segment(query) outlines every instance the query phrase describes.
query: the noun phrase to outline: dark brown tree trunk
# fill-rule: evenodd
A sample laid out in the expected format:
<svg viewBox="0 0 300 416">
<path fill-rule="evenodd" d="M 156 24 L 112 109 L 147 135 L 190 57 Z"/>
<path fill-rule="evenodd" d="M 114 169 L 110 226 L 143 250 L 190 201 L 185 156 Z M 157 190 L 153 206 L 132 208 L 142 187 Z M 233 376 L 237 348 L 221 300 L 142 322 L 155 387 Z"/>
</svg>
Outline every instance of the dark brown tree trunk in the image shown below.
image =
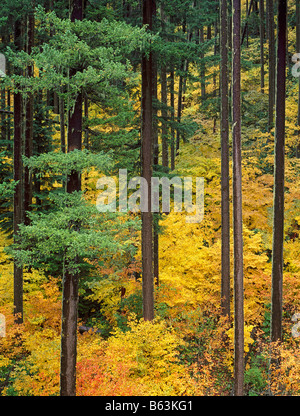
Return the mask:
<svg viewBox="0 0 300 416">
<path fill-rule="evenodd" d="M 232 0 L 233 10 L 233 35 L 232 42 L 233 46 L 232 65 L 232 88 L 233 124 L 233 215 L 234 253 L 234 332 L 235 336 L 234 357 L 234 392 L 235 396 L 243 396 L 244 388 L 244 298 L 243 275 L 243 234 L 242 211 L 242 182 L 241 159 L 241 105 L 240 101 L 241 85 L 241 41 L 240 34 L 241 12 L 241 4 L 240 0 Z"/>
<path fill-rule="evenodd" d="M 66 151 L 66 147 L 65 128 L 65 104 L 64 99 L 63 97 L 59 97 L 59 104 L 60 122 L 60 130 L 61 146 L 61 150 L 64 154 Z"/>
<path fill-rule="evenodd" d="M 229 115 L 228 86 L 228 65 L 227 10 L 227 0 L 220 0 L 220 23 L 221 27 L 220 32 L 221 61 L 220 76 L 221 111 L 221 123 L 220 127 L 221 135 L 221 214 L 222 228 L 221 269 L 221 306 L 223 315 L 230 317 L 230 230 L 229 185 L 229 125 L 228 121 Z"/>
<path fill-rule="evenodd" d="M 162 61 L 161 68 L 161 102 L 162 106 L 161 115 L 161 119 L 162 126 L 161 124 L 162 144 L 162 166 L 168 167 L 168 154 L 167 119 L 168 114 L 167 105 L 167 70 L 166 65 Z M 164 38 L 165 24 L 165 16 L 163 4 L 162 2 L 161 4 L 160 10 L 161 14 L 161 23 L 162 35 Z"/>
<path fill-rule="evenodd" d="M 19 230 L 19 226 L 24 220 L 23 186 L 23 174 L 22 151 L 23 146 L 22 143 L 22 100 L 22 94 L 19 92 L 15 92 L 14 95 L 14 181 L 18 182 L 15 188 L 14 199 L 14 212 L 13 221 L 14 241 Z M 18 324 L 23 322 L 23 268 L 19 266 L 14 261 L 14 306 L 15 322 Z M 14 32 L 15 44 L 19 52 L 22 48 L 22 43 L 21 36 L 22 38 L 21 22 L 16 20 L 15 27 L 15 34 Z"/>
<path fill-rule="evenodd" d="M 148 199 L 148 208 L 147 212 L 142 212 L 142 270 L 143 292 L 143 316 L 145 320 L 153 320 L 154 316 L 154 290 L 153 267 L 152 223 L 151 202 L 151 197 L 152 157 L 152 68 L 152 55 L 150 51 L 149 56 L 143 56 L 142 61 L 142 150 L 141 154 L 142 164 L 142 177 L 146 179 L 147 183 Z M 152 22 L 153 6 L 152 1 L 143 0 L 143 24 L 148 26 L 152 31 Z"/>
<path fill-rule="evenodd" d="M 153 165 L 156 166 L 159 164 L 159 155 L 158 132 L 157 109 L 157 99 L 158 101 L 157 92 L 157 57 L 153 52 L 152 57 L 152 100 L 153 98 L 152 107 L 152 134 L 153 156 Z M 153 272 L 155 284 L 158 286 L 159 284 L 159 233 L 158 235 L 159 216 L 154 214 L 153 219 Z M 156 1 L 152 0 L 153 25 L 154 27 L 157 12 L 156 5 Z"/>
<path fill-rule="evenodd" d="M 259 12 L 260 16 L 260 56 L 261 72 L 260 70 L 261 76 L 260 84 L 261 88 L 261 92 L 264 93 L 264 31 L 265 33 L 264 26 L 264 0 L 260 0 Z"/>
<path fill-rule="evenodd" d="M 201 52 L 200 56 L 201 60 L 200 66 L 201 90 L 201 99 L 204 100 L 205 100 L 206 94 L 205 75 L 205 66 L 204 59 L 205 57 L 204 52 Z M 200 34 L 200 42 L 203 47 L 204 47 L 204 29 L 202 25 L 200 28 L 199 36 Z"/>
<path fill-rule="evenodd" d="M 32 156 L 33 148 L 33 94 L 29 93 L 26 99 L 26 108 L 25 141 L 25 156 L 29 158 Z M 24 205 L 25 217 L 24 221 L 27 226 L 30 222 L 27 212 L 31 211 L 32 197 L 32 178 L 30 173 L 29 168 L 25 167 L 24 172 Z M 30 55 L 32 51 L 32 47 L 34 44 L 34 31 L 35 23 L 34 14 L 32 11 L 28 16 L 27 43 L 27 53 Z M 33 77 L 33 68 L 30 64 L 27 69 L 27 74 L 28 78 Z"/>
<path fill-rule="evenodd" d="M 175 87 L 174 76 L 174 70 L 172 67 L 172 70 L 170 74 L 170 104 L 171 110 L 170 108 L 171 113 L 170 117 L 172 122 L 171 129 L 171 147 L 170 151 L 171 163 L 171 170 L 175 170 L 175 131 L 174 127 L 175 115 L 175 106 L 174 91 Z"/>
<path fill-rule="evenodd" d="M 183 77 L 180 73 L 179 78 L 178 96 L 177 115 L 177 122 L 179 123 L 181 122 L 182 108 L 182 102 L 183 82 Z M 177 155 L 180 147 L 180 132 L 178 128 L 177 127 L 176 138 L 176 151 Z M 184 69 L 184 63 L 183 61 L 180 70 L 183 71 Z"/>
<path fill-rule="evenodd" d="M 275 46 L 274 23 L 274 19 L 273 0 L 266 0 L 266 4 L 268 25 L 267 26 L 268 30 L 269 52 L 269 92 L 268 115 L 268 129 L 269 131 L 273 128 L 274 120 L 275 91 Z"/>
<path fill-rule="evenodd" d="M 167 118 L 168 114 L 167 107 L 167 75 L 166 66 L 162 64 L 161 71 L 161 100 L 162 108 L 161 113 L 162 119 L 161 121 L 162 125 L 161 129 L 162 135 L 162 166 L 167 167 L 168 167 L 168 145 L 167 138 L 168 140 L 167 133 Z"/>
<path fill-rule="evenodd" d="M 279 0 L 278 5 L 278 20 L 277 43 L 276 87 L 276 108 L 275 131 L 275 152 L 274 175 L 273 230 L 272 278 L 272 296 L 271 319 L 271 341 L 279 341 L 282 339 L 282 295 L 283 273 L 283 253 L 284 231 L 284 176 L 285 154 L 285 111 L 286 89 L 286 48 L 287 10 L 287 0 Z"/>
<path fill-rule="evenodd" d="M 67 263 L 63 284 L 62 319 L 61 342 L 61 358 L 60 391 L 61 396 L 76 396 L 76 369 L 77 347 L 77 325 L 78 303 L 78 281 L 79 277 L 78 272 L 74 272 L 69 269 Z M 69 111 L 68 136 L 68 152 L 76 150 L 81 150 L 82 142 L 82 93 L 80 92 L 77 97 L 73 111 Z M 70 193 L 81 190 L 81 175 L 73 170 L 67 179 L 67 192 Z M 83 5 L 82 0 L 74 0 L 72 4 L 71 21 L 81 20 L 83 15 Z M 76 75 L 76 69 L 70 68 L 70 76 Z M 81 224 L 76 224 L 77 230 L 79 230 Z"/>
</svg>

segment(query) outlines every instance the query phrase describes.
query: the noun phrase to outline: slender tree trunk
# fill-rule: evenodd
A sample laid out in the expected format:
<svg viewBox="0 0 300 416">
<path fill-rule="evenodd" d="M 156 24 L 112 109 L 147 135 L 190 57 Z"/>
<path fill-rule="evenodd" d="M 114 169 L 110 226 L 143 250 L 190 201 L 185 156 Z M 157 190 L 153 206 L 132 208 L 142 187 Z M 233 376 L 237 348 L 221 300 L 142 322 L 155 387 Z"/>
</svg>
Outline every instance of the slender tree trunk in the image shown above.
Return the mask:
<svg viewBox="0 0 300 416">
<path fill-rule="evenodd" d="M 246 31 L 246 46 L 248 49 L 249 45 L 249 36 L 247 22 L 246 21 L 245 26 L 244 30 Z M 246 0 L 246 18 L 247 20 L 248 10 L 249 2 L 250 1 Z M 243 41 L 242 42 L 243 44 Z"/>
<path fill-rule="evenodd" d="M 206 94 L 205 75 L 205 66 L 204 59 L 205 57 L 204 52 L 201 52 L 200 56 L 201 60 L 200 67 L 201 87 L 201 99 L 204 100 L 205 100 Z M 199 35 L 200 33 L 200 42 L 203 47 L 204 47 L 204 29 L 201 25 Z"/>
<path fill-rule="evenodd" d="M 19 225 L 23 222 L 24 218 L 23 187 L 23 179 L 22 146 L 22 95 L 19 91 L 14 94 L 14 181 L 18 182 L 15 188 L 14 199 L 14 214 L 13 219 L 14 241 L 19 230 Z M 15 322 L 18 324 L 23 322 L 23 268 L 18 266 L 14 260 L 14 306 Z M 22 33 L 20 20 L 15 22 L 15 44 L 19 52 L 22 48 L 22 43 L 21 39 Z"/>
<path fill-rule="evenodd" d="M 152 55 L 150 52 L 149 56 L 143 56 L 142 61 L 142 150 L 141 154 L 142 158 L 142 176 L 147 180 L 148 202 L 148 208 L 147 212 L 142 212 L 142 257 L 143 301 L 143 315 L 145 320 L 153 320 L 154 316 L 154 290 L 153 267 L 152 225 L 151 200 L 152 154 L 152 65 Z M 151 1 L 143 0 L 143 24 L 148 26 L 152 31 L 152 22 L 153 6 Z"/>
<path fill-rule="evenodd" d="M 220 76 L 221 110 L 221 123 L 220 127 L 221 135 L 221 212 L 222 230 L 221 269 L 221 306 L 223 315 L 230 317 L 230 232 L 229 181 L 229 124 L 228 120 L 229 112 L 228 89 L 228 64 L 227 9 L 227 0 L 220 0 L 220 23 L 221 27 L 220 32 L 221 61 Z"/>
<path fill-rule="evenodd" d="M 162 125 L 162 131 L 161 129 L 162 135 L 162 166 L 167 167 L 168 167 L 168 158 L 167 125 L 167 118 L 168 114 L 167 107 L 167 75 L 166 66 L 162 64 L 161 71 L 161 100 L 162 108 L 161 112 L 162 120 L 161 119 Z"/>
<path fill-rule="evenodd" d="M 86 126 L 85 129 L 85 133 L 84 144 L 86 149 L 89 150 L 90 145 L 89 144 L 89 133 L 87 123 L 88 123 L 89 111 L 89 105 L 88 98 L 86 95 L 84 98 L 84 114 Z"/>
<path fill-rule="evenodd" d="M 77 325 L 78 303 L 78 281 L 79 277 L 78 272 L 70 271 L 67 264 L 63 284 L 62 319 L 61 344 L 61 363 L 60 386 L 60 396 L 76 396 L 76 370 L 77 348 Z M 81 150 L 82 142 L 82 93 L 78 92 L 73 112 L 69 111 L 68 136 L 68 152 L 76 150 Z M 67 192 L 70 193 L 81 190 L 81 175 L 73 170 L 67 179 Z M 83 14 L 83 5 L 82 0 L 73 0 L 71 15 L 71 21 L 82 20 Z M 70 68 L 70 76 L 74 76 L 77 70 Z M 80 224 L 76 224 L 77 230 L 80 228 Z"/>
<path fill-rule="evenodd" d="M 183 77 L 180 73 L 179 78 L 178 98 L 177 115 L 177 119 L 178 125 L 181 121 L 182 107 L 182 101 L 183 81 Z M 178 128 L 177 127 L 176 138 L 176 151 L 177 155 L 180 147 L 180 132 Z M 182 62 L 181 66 L 180 71 L 183 71 L 184 69 L 184 62 Z"/>
<path fill-rule="evenodd" d="M 274 11 L 273 0 L 266 0 L 267 12 L 268 25 L 267 26 L 268 30 L 269 52 L 269 92 L 268 115 L 268 128 L 269 132 L 273 127 L 274 121 L 274 115 L 275 93 L 275 46 L 274 23 Z"/>
<path fill-rule="evenodd" d="M 64 99 L 63 97 L 59 97 L 59 104 L 60 122 L 60 130 L 61 146 L 61 150 L 64 154 L 66 151 L 66 147 L 65 128 L 65 104 Z"/>
<path fill-rule="evenodd" d="M 153 98 L 152 107 L 152 134 L 153 156 L 153 165 L 156 166 L 159 164 L 159 155 L 158 132 L 157 107 L 158 96 L 157 98 L 157 57 L 155 53 L 152 53 L 152 100 Z M 159 235 L 158 231 L 159 223 L 159 215 L 155 214 L 153 216 L 153 272 L 155 283 L 158 287 L 159 283 Z M 157 8 L 156 7 L 156 0 L 152 0 L 153 26 L 155 28 Z"/>
<path fill-rule="evenodd" d="M 33 148 L 33 94 L 29 93 L 27 97 L 26 105 L 26 109 L 25 140 L 25 156 L 29 158 L 32 156 Z M 25 217 L 24 221 L 27 226 L 30 222 L 29 218 L 27 214 L 31 209 L 32 199 L 32 178 L 28 167 L 25 167 L 24 172 L 24 205 Z M 35 22 L 34 15 L 33 11 L 28 15 L 27 44 L 27 53 L 30 55 L 32 51 L 32 47 L 34 44 L 34 28 Z M 27 74 L 28 78 L 33 77 L 33 68 L 30 64 L 27 69 Z"/>
<path fill-rule="evenodd" d="M 152 53 L 152 132 L 153 154 L 153 164 L 154 166 L 159 164 L 159 153 L 158 132 L 157 105 L 158 101 L 157 84 L 157 69 L 158 71 L 157 57 L 155 53 Z M 156 5 L 156 0 L 152 0 L 153 17 L 157 18 L 156 17 L 157 8 Z M 155 19 L 154 22 L 155 24 Z"/>
<path fill-rule="evenodd" d="M 214 56 L 216 57 L 219 53 L 218 30 L 219 32 L 218 24 L 218 20 L 216 20 L 214 24 Z M 213 75 L 213 96 L 215 100 L 220 93 L 217 88 L 217 76 L 215 72 Z M 217 113 L 215 113 L 215 115 L 213 119 L 213 134 L 217 133 L 216 132 L 217 117 Z"/>
<path fill-rule="evenodd" d="M 260 84 L 261 88 L 261 92 L 264 93 L 264 31 L 264 0 L 260 0 L 259 12 L 260 16 L 260 54 L 261 72 L 260 70 L 261 76 Z"/>
<path fill-rule="evenodd" d="M 240 0 L 232 0 L 233 12 L 233 36 L 232 41 L 233 45 L 232 68 L 232 95 L 233 117 L 233 200 L 233 220 L 234 242 L 234 330 L 235 336 L 234 359 L 234 386 L 235 396 L 243 396 L 244 388 L 244 298 L 243 275 L 243 235 L 242 212 L 242 183 L 241 160 L 241 107 L 240 100 L 241 76 L 240 72 L 241 64 L 241 43 L 240 34 L 241 12 L 241 4 Z"/>
<path fill-rule="evenodd" d="M 276 89 L 276 109 L 275 132 L 275 155 L 274 172 L 273 233 L 272 277 L 272 296 L 271 319 L 271 341 L 277 341 L 282 339 L 282 295 L 283 273 L 283 252 L 284 230 L 284 176 L 285 154 L 285 110 L 286 88 L 286 56 L 287 0 L 279 0 L 278 5 L 278 20 L 277 43 Z"/>
<path fill-rule="evenodd" d="M 161 103 L 162 107 L 161 111 L 161 115 L 162 121 L 161 119 L 162 127 L 161 125 L 162 143 L 162 166 L 168 167 L 168 154 L 167 119 L 168 115 L 167 104 L 167 70 L 166 66 L 164 62 L 162 62 L 161 67 Z M 164 8 L 162 3 L 160 8 L 161 16 L 161 23 L 162 35 L 165 39 L 164 33 L 165 29 L 165 17 Z"/>
<path fill-rule="evenodd" d="M 153 54 L 152 59 L 152 70 L 153 68 L 152 75 L 153 104 L 152 115 L 153 122 L 152 125 L 152 132 L 153 154 L 153 162 L 154 166 L 160 165 L 159 164 L 159 152 L 158 133 L 158 129 L 157 108 L 158 99 L 157 92 L 157 61 L 155 56 Z"/>
<path fill-rule="evenodd" d="M 175 87 L 174 76 L 174 69 L 173 66 L 170 75 L 170 103 L 171 111 L 170 109 L 171 114 L 170 116 L 172 124 L 171 125 L 171 147 L 170 151 L 171 161 L 171 170 L 175 170 L 175 131 L 174 127 L 175 117 L 175 106 L 174 91 Z"/>
</svg>

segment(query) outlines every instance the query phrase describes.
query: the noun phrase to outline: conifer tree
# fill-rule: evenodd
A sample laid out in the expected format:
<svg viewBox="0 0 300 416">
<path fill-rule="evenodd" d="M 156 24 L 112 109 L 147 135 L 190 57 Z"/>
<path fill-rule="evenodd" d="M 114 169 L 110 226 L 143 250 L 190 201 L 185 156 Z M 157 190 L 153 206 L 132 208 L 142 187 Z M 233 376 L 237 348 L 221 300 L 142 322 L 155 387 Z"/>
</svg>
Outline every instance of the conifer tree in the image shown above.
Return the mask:
<svg viewBox="0 0 300 416">
<path fill-rule="evenodd" d="M 243 396 L 244 392 L 244 295 L 243 272 L 243 233 L 242 210 L 242 182 L 241 159 L 241 56 L 241 41 L 240 34 L 241 12 L 241 4 L 240 0 L 232 0 L 233 11 L 232 62 L 232 115 L 233 155 L 233 221 L 234 243 L 234 331 L 235 335 L 234 342 L 234 394 L 237 396 Z"/>
<path fill-rule="evenodd" d="M 148 56 L 144 55 L 142 59 L 142 105 L 141 109 L 142 115 L 142 147 L 141 151 L 142 167 L 142 177 L 146 179 L 147 183 L 147 195 L 142 196 L 147 198 L 147 208 L 142 214 L 142 257 L 143 291 L 143 315 L 145 320 L 153 320 L 154 316 L 154 289 L 153 266 L 152 222 L 151 201 L 151 188 L 152 166 L 153 157 L 152 156 L 152 93 L 153 89 L 152 84 L 152 55 L 150 50 Z M 152 1 L 143 0 L 143 24 L 148 26 L 152 31 L 152 18 L 153 12 Z"/>
<path fill-rule="evenodd" d="M 60 390 L 60 396 L 76 396 L 76 367 L 77 345 L 77 325 L 78 303 L 78 293 L 79 275 L 77 271 L 72 271 L 67 267 L 64 277 L 63 286 L 62 317 L 61 350 Z M 75 104 L 73 109 L 69 111 L 68 134 L 68 153 L 77 150 L 81 150 L 82 142 L 82 91 L 79 91 L 75 100 Z M 67 177 L 67 193 L 81 192 L 81 177 L 79 172 L 75 170 Z M 79 20 L 83 19 L 83 0 L 73 0 L 71 8 L 71 21 Z M 73 230 L 80 231 L 80 223 L 74 218 Z M 76 68 L 70 68 L 70 77 L 76 76 Z"/>
<path fill-rule="evenodd" d="M 222 213 L 221 215 L 222 223 L 222 247 L 221 262 L 222 266 L 221 289 L 221 301 L 222 311 L 224 315 L 230 316 L 230 220 L 229 197 L 229 124 L 228 120 L 229 114 L 228 87 L 228 40 L 227 36 L 228 32 L 227 23 L 227 0 L 220 0 L 220 20 L 221 52 L 220 81 L 221 107 L 221 123 L 220 127 L 221 135 L 221 206 Z"/>
<path fill-rule="evenodd" d="M 284 231 L 284 200 L 285 166 L 285 122 L 286 78 L 286 50 L 287 0 L 279 0 L 278 5 L 278 19 L 276 69 L 276 107 L 275 130 L 275 149 L 274 172 L 274 189 L 273 212 L 273 239 L 272 262 L 272 296 L 271 319 L 271 341 L 280 341 L 282 338 L 282 298 L 283 276 L 283 253 Z"/>
</svg>

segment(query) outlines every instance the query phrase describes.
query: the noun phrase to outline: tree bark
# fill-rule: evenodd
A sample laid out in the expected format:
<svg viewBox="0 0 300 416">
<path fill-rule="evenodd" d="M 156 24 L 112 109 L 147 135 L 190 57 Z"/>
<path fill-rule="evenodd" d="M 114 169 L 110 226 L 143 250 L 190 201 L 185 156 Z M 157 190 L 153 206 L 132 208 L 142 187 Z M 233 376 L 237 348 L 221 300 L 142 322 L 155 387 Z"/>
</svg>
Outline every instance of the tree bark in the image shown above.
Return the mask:
<svg viewBox="0 0 300 416">
<path fill-rule="evenodd" d="M 142 150 L 141 154 L 142 164 L 142 177 L 146 179 L 147 183 L 148 197 L 148 208 L 147 212 L 142 212 L 142 271 L 143 293 L 143 316 L 145 320 L 153 320 L 154 316 L 154 290 L 153 267 L 152 223 L 151 202 L 151 197 L 152 157 L 152 68 L 152 55 L 150 51 L 149 57 L 143 55 L 142 62 L 142 105 L 141 109 L 142 115 Z M 148 26 L 152 31 L 152 22 L 153 6 L 152 1 L 143 0 L 143 24 Z"/>
<path fill-rule="evenodd" d="M 276 89 L 276 108 L 275 131 L 275 153 L 274 174 L 273 229 L 273 244 L 272 267 L 272 296 L 271 319 L 271 341 L 280 341 L 282 338 L 282 295 L 283 273 L 283 253 L 284 231 L 284 176 L 285 154 L 285 110 L 286 88 L 286 56 L 287 0 L 279 0 L 278 5 L 278 20 L 277 43 Z"/>
<path fill-rule="evenodd" d="M 229 181 L 229 125 L 228 121 L 229 115 L 228 86 L 228 39 L 227 35 L 228 31 L 227 26 L 227 0 L 220 0 L 220 40 L 221 54 L 220 83 L 221 105 L 221 122 L 220 126 L 221 136 L 221 211 L 222 233 L 221 264 L 221 307 L 223 315 L 230 317 L 230 232 Z"/>
<path fill-rule="evenodd" d="M 181 121 L 182 107 L 182 102 L 183 82 L 183 77 L 180 73 L 179 78 L 178 96 L 177 115 L 177 119 L 178 125 Z M 177 155 L 180 147 L 180 132 L 178 128 L 177 127 L 176 138 L 176 153 Z M 180 71 L 183 71 L 184 69 L 184 62 L 182 62 L 181 66 Z"/>
<path fill-rule="evenodd" d="M 23 186 L 23 174 L 22 151 L 23 144 L 22 143 L 22 94 L 19 92 L 15 92 L 14 95 L 14 179 L 17 183 L 15 190 L 13 203 L 14 207 L 13 221 L 14 241 L 16 241 L 16 237 L 19 230 L 19 225 L 23 222 L 24 218 Z M 18 324 L 23 322 L 23 268 L 17 265 L 16 261 L 14 261 L 14 308 L 15 322 Z M 21 23 L 18 19 L 15 24 L 15 34 L 14 32 L 15 44 L 18 51 L 21 51 L 22 45 L 21 37 L 22 37 Z"/>
<path fill-rule="evenodd" d="M 261 92 L 264 93 L 264 31 L 264 0 L 260 0 L 259 10 L 260 18 L 260 56 L 261 72 L 260 70 L 261 76 L 260 84 L 261 88 Z"/>
<path fill-rule="evenodd" d="M 232 43 L 233 47 L 232 66 L 232 95 L 233 117 L 233 213 L 234 251 L 234 332 L 235 336 L 234 355 L 234 388 L 235 396 L 243 396 L 244 390 L 244 298 L 243 275 L 243 234 L 242 211 L 242 182 L 241 159 L 241 105 L 240 101 L 241 85 L 241 76 L 240 72 L 241 64 L 241 43 L 240 34 L 241 12 L 241 4 L 240 0 L 232 0 L 233 10 L 233 32 Z"/>
<path fill-rule="evenodd" d="M 27 97 L 26 106 L 25 113 L 26 111 L 25 136 L 25 156 L 29 158 L 32 156 L 33 148 L 33 94 L 29 93 Z M 31 211 L 32 197 L 32 178 L 28 167 L 25 167 L 24 172 L 24 207 L 25 215 L 24 224 L 29 225 L 30 221 L 27 212 Z M 34 32 L 35 22 L 34 15 L 33 11 L 28 14 L 27 45 L 27 52 L 30 56 L 34 43 Z M 27 74 L 28 78 L 34 77 L 33 68 L 30 64 L 27 69 Z"/>
<path fill-rule="evenodd" d="M 66 270 L 63 281 L 62 319 L 61 342 L 61 359 L 60 382 L 60 396 L 76 396 L 76 369 L 77 347 L 77 326 L 78 304 L 78 281 L 79 277 L 78 272 L 74 272 L 66 266 Z M 68 152 L 76 150 L 81 150 L 82 142 L 82 93 L 79 91 L 73 111 L 69 110 L 68 137 Z M 81 176 L 77 171 L 72 171 L 67 179 L 67 192 L 70 193 L 81 190 Z M 71 21 L 81 20 L 83 16 L 83 5 L 82 0 L 74 0 L 72 4 Z M 70 68 L 70 76 L 76 75 L 76 69 Z M 78 231 L 81 224 L 76 224 Z"/>
<path fill-rule="evenodd" d="M 274 11 L 273 0 L 266 0 L 267 17 L 268 23 L 267 27 L 268 31 L 269 51 L 269 55 L 268 59 L 269 63 L 269 92 L 268 113 L 268 129 L 270 132 L 273 127 L 274 121 L 274 115 L 275 93 L 275 46 L 274 23 Z"/>
<path fill-rule="evenodd" d="M 170 151 L 171 163 L 171 170 L 175 170 L 175 131 L 174 127 L 175 117 L 175 103 L 174 92 L 175 86 L 174 73 L 174 69 L 173 66 L 170 75 L 170 104 L 171 110 L 170 108 L 171 113 L 170 117 L 172 122 L 171 129 L 171 147 Z"/>
</svg>

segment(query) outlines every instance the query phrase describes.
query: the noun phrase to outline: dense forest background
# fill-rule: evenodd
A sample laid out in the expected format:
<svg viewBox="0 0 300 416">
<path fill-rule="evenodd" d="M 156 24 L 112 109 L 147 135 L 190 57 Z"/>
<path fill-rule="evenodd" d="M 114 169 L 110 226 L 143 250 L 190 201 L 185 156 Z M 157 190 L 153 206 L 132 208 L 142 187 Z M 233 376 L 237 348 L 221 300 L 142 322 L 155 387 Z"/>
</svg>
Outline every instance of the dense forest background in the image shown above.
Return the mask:
<svg viewBox="0 0 300 416">
<path fill-rule="evenodd" d="M 300 78 L 298 72 L 300 53 L 300 0 L 270 0 L 164 0 L 74 0 L 70 1 L 4 0 L 0 6 L 0 70 L 0 159 L 0 394 L 4 396 L 131 396 L 156 396 L 299 395 L 300 363 L 299 337 L 300 303 Z M 176 212 L 172 203 L 169 210 L 133 212 L 123 207 L 118 199 L 115 212 L 99 212 L 95 204 L 103 191 L 98 180 L 109 176 L 118 183 L 119 169 L 127 169 L 128 180 L 138 176 L 145 178 L 151 196 L 151 178 L 204 177 L 204 219 L 198 223 L 187 222 L 187 212 Z"/>
</svg>

